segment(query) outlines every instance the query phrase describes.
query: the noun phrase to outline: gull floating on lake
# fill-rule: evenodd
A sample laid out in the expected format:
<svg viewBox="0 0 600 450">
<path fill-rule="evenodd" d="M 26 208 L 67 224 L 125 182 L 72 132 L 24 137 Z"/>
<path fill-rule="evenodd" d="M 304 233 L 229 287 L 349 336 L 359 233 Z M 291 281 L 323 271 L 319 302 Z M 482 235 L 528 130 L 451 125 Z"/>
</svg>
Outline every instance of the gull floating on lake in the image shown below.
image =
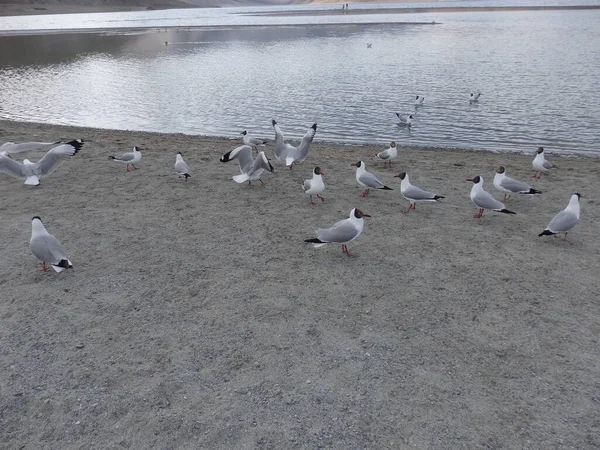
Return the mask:
<svg viewBox="0 0 600 450">
<path fill-rule="evenodd" d="M 246 145 L 238 147 L 222 156 L 220 159 L 221 162 L 228 162 L 237 158 L 241 172 L 240 175 L 233 176 L 233 180 L 238 183 L 242 183 L 246 181 L 251 185 L 251 181 L 257 180 L 264 184 L 260 178 L 263 171 L 266 170 L 270 172 L 274 172 L 274 169 L 266 156 L 262 151 L 257 154 L 256 158 L 253 158 L 252 151 L 252 147 Z"/>
<path fill-rule="evenodd" d="M 42 270 L 47 271 L 46 264 L 48 262 L 57 273 L 74 266 L 68 258 L 60 242 L 52 235 L 47 232 L 39 216 L 32 217 L 32 230 L 30 242 L 30 248 L 34 256 L 43 262 Z"/>
<path fill-rule="evenodd" d="M 362 161 L 357 161 L 359 162 L 350 165 L 357 167 L 356 172 L 356 179 L 359 186 L 360 186 L 366 189 L 360 196 L 365 197 L 369 194 L 370 189 L 394 190 L 385 185 L 371 173 L 366 170 L 366 164 Z"/>
<path fill-rule="evenodd" d="M 476 93 L 478 94 L 471 93 L 470 95 L 469 102 L 472 103 L 478 102 L 479 97 L 481 96 L 481 93 Z"/>
<path fill-rule="evenodd" d="M 316 195 L 323 203 L 325 200 L 320 194 L 324 192 L 325 186 L 322 175 L 324 174 L 319 167 L 315 167 L 313 171 L 313 175 L 311 179 L 304 180 L 302 186 L 304 190 L 305 194 L 310 196 L 311 205 L 315 205 L 312 199 L 312 195 Z"/>
<path fill-rule="evenodd" d="M 578 222 L 580 218 L 580 207 L 579 202 L 580 194 L 575 192 L 571 197 L 567 207 L 556 215 L 550 222 L 544 231 L 537 236 L 554 235 L 564 232 L 565 234 L 564 239 L 567 240 L 567 234 Z"/>
<path fill-rule="evenodd" d="M 539 179 L 542 174 L 548 174 L 553 167 L 552 163 L 551 163 L 545 159 L 543 147 L 539 147 L 536 151 L 536 155 L 532 163 L 533 168 L 536 172 L 533 177 L 534 178 Z"/>
<path fill-rule="evenodd" d="M 375 156 L 380 159 L 384 161 L 384 169 L 387 163 L 391 169 L 392 159 L 396 158 L 398 153 L 397 150 L 395 141 L 392 141 L 389 148 L 383 151 L 376 154 Z"/>
<path fill-rule="evenodd" d="M 176 160 L 174 168 L 179 177 L 184 176 L 186 182 L 189 177 L 192 177 L 188 174 L 189 170 L 187 163 L 184 160 L 181 153 L 179 151 L 176 155 Z"/>
<path fill-rule="evenodd" d="M 13 142 L 6 142 L 0 146 L 0 156 L 7 156 L 10 154 L 19 153 L 29 151 L 43 150 L 52 145 L 57 145 L 63 143 L 62 141 L 58 141 L 54 142 L 27 142 L 18 144 Z"/>
<path fill-rule="evenodd" d="M 415 202 L 435 202 L 446 197 L 440 196 L 428 191 L 426 191 L 410 183 L 408 174 L 403 172 L 395 176 L 401 179 L 401 193 L 404 198 L 410 202 L 409 208 L 403 213 L 408 213 L 412 209 L 416 209 Z"/>
<path fill-rule="evenodd" d="M 423 104 L 425 97 L 417 95 L 414 102 L 415 106 L 419 106 Z"/>
<path fill-rule="evenodd" d="M 135 146 L 134 146 L 131 152 L 125 153 L 119 156 L 112 156 L 114 155 L 109 156 L 109 159 L 122 163 L 126 164 L 126 172 L 130 172 L 129 165 L 131 165 L 135 171 L 138 167 L 135 167 L 134 163 L 138 163 L 142 160 L 142 155 L 141 151 L 145 149 Z"/>
<path fill-rule="evenodd" d="M 504 166 L 500 166 L 497 171 L 494 177 L 493 184 L 496 189 L 504 193 L 504 196 L 503 203 L 510 194 L 540 194 L 543 192 L 532 188 L 527 184 L 508 177 Z"/>
<path fill-rule="evenodd" d="M 412 114 L 407 115 L 403 115 L 399 113 L 396 113 L 396 115 L 400 121 L 399 125 L 404 125 L 408 127 L 411 127 L 414 118 Z"/>
<path fill-rule="evenodd" d="M 309 239 L 305 240 L 305 242 L 313 243 L 315 249 L 331 243 L 336 244 L 341 244 L 343 252 L 350 257 L 346 244 L 354 240 L 362 233 L 364 225 L 363 217 L 372 217 L 355 208 L 350 211 L 349 218 L 340 221 L 336 223 L 331 227 L 327 229 L 317 229 L 317 238 Z"/>
<path fill-rule="evenodd" d="M 258 146 L 264 147 L 267 142 L 267 140 L 250 136 L 246 130 L 240 133 L 242 136 L 243 143 L 244 145 L 248 145 L 252 147 L 258 151 L 257 147 L 260 147 Z"/>
<path fill-rule="evenodd" d="M 276 134 L 275 143 L 275 156 L 277 160 L 284 160 L 286 165 L 291 169 L 294 162 L 297 161 L 303 162 L 308 155 L 310 143 L 313 141 L 317 128 L 317 123 L 314 123 L 305 134 L 299 146 L 295 147 L 288 143 L 284 143 L 284 136 L 277 122 L 273 118 L 272 123 Z"/>
<path fill-rule="evenodd" d="M 79 139 L 62 144 L 48 151 L 38 162 L 34 163 L 26 159 L 21 163 L 13 160 L 7 156 L 0 156 L 0 171 L 11 176 L 25 180 L 25 185 L 39 185 L 41 179 L 51 174 L 60 164 L 63 160 L 76 154 L 83 145 L 83 140 Z"/>
<path fill-rule="evenodd" d="M 470 198 L 475 205 L 480 208 L 479 213 L 473 216 L 475 218 L 482 218 L 485 209 L 489 209 L 498 212 L 509 214 L 517 214 L 504 208 L 504 204 L 493 197 L 493 196 L 483 189 L 483 178 L 479 176 L 473 177 L 475 178 L 465 180 L 474 183 L 470 193 Z"/>
</svg>

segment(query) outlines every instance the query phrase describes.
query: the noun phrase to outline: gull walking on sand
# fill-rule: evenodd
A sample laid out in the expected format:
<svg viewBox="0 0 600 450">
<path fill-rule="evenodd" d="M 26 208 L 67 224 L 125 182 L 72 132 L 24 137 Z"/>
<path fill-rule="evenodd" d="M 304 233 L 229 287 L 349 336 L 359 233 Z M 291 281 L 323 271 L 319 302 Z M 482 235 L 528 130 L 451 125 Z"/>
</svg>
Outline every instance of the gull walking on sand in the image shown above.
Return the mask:
<svg viewBox="0 0 600 450">
<path fill-rule="evenodd" d="M 243 135 L 242 136 L 243 143 L 244 145 L 248 145 L 250 146 L 257 151 L 258 151 L 257 147 L 264 147 L 267 142 L 267 140 L 250 136 L 246 130 L 245 130 L 239 134 Z"/>
<path fill-rule="evenodd" d="M 411 127 L 414 118 L 412 114 L 407 115 L 403 115 L 399 113 L 396 113 L 396 115 L 400 121 L 398 125 L 409 127 Z"/>
<path fill-rule="evenodd" d="M 323 173 L 319 167 L 314 167 L 312 179 L 308 179 L 304 180 L 302 186 L 304 190 L 305 194 L 309 195 L 311 204 L 314 206 L 315 204 L 312 199 L 313 194 L 320 198 L 323 203 L 325 200 L 320 194 L 324 192 L 325 186 L 323 179 Z"/>
<path fill-rule="evenodd" d="M 125 153 L 119 156 L 112 156 L 114 155 L 109 156 L 109 159 L 122 163 L 126 164 L 126 172 L 130 172 L 129 165 L 131 165 L 135 171 L 138 167 L 135 167 L 134 163 L 139 163 L 143 157 L 141 152 L 145 149 L 135 146 L 134 146 L 131 152 Z"/>
<path fill-rule="evenodd" d="M 419 106 L 423 104 L 424 102 L 425 97 L 417 95 L 414 102 L 415 106 Z"/>
<path fill-rule="evenodd" d="M 478 102 L 478 100 L 481 95 L 482 94 L 478 92 L 477 94 L 471 93 L 469 99 L 470 104 Z"/>
<path fill-rule="evenodd" d="M 504 193 L 504 199 L 501 201 L 504 203 L 509 194 L 540 194 L 543 192 L 532 188 L 525 183 L 511 178 L 506 175 L 506 170 L 504 166 L 500 166 L 497 171 L 494 177 L 493 184 L 496 189 Z"/>
<path fill-rule="evenodd" d="M 295 161 L 303 162 L 308 155 L 310 145 L 314 138 L 317 128 L 317 123 L 314 123 L 305 134 L 299 146 L 295 147 L 288 143 L 284 143 L 284 135 L 276 121 L 273 118 L 272 124 L 276 134 L 275 141 L 275 156 L 277 160 L 284 160 L 286 164 L 291 170 Z"/>
<path fill-rule="evenodd" d="M 26 159 L 21 163 L 13 160 L 8 156 L 0 156 L 0 172 L 21 179 L 25 180 L 24 184 L 36 186 L 40 184 L 40 179 L 49 175 L 59 166 L 61 162 L 77 153 L 83 144 L 83 140 L 79 139 L 58 146 L 48 151 L 38 162 L 34 163 Z"/>
<path fill-rule="evenodd" d="M 416 208 L 416 202 L 435 202 L 446 197 L 440 196 L 428 191 L 426 191 L 410 183 L 408 174 L 403 172 L 395 176 L 401 179 L 401 193 L 404 198 L 410 202 L 409 208 L 404 212 L 405 214 Z"/>
<path fill-rule="evenodd" d="M 478 176 L 466 180 L 474 183 L 470 193 L 470 197 L 472 201 L 479 208 L 479 213 L 473 216 L 475 218 L 482 218 L 485 209 L 489 209 L 497 212 L 501 212 L 507 214 L 515 214 L 517 213 L 505 209 L 503 203 L 493 197 L 493 196 L 483 189 L 483 177 Z"/>
<path fill-rule="evenodd" d="M 542 173 L 547 175 L 553 167 L 552 163 L 551 163 L 545 159 L 543 147 L 539 147 L 536 151 L 536 155 L 532 163 L 533 168 L 536 172 L 532 178 L 540 179 Z"/>
<path fill-rule="evenodd" d="M 187 164 L 184 160 L 181 153 L 179 151 L 176 155 L 176 160 L 174 168 L 180 179 L 182 175 L 184 177 L 186 182 L 190 176 L 191 177 L 189 174 L 189 169 Z"/>
<path fill-rule="evenodd" d="M 393 190 L 385 185 L 371 173 L 366 170 L 366 166 L 363 161 L 359 161 L 350 165 L 357 167 L 356 172 L 356 180 L 359 186 L 365 188 L 365 190 L 360 196 L 365 197 L 369 194 L 371 187 L 372 189 Z"/>
<path fill-rule="evenodd" d="M 49 263 L 56 272 L 60 272 L 73 266 L 71 262 L 68 258 L 60 242 L 52 235 L 47 232 L 39 216 L 32 217 L 32 230 L 30 242 L 30 248 L 33 254 L 43 263 L 42 268 L 43 272 L 47 270 L 46 263 Z"/>
<path fill-rule="evenodd" d="M 245 145 L 238 147 L 222 156 L 219 161 L 226 163 L 237 158 L 241 173 L 240 175 L 233 176 L 233 180 L 240 184 L 247 181 L 250 186 L 252 181 L 259 180 L 264 186 L 264 182 L 260 178 L 264 170 L 271 172 L 275 172 L 266 155 L 262 151 L 257 154 L 256 158 L 253 158 L 252 147 Z"/>
<path fill-rule="evenodd" d="M 10 154 L 19 153 L 29 151 L 45 150 L 49 145 L 57 145 L 63 143 L 62 141 L 58 141 L 54 142 L 27 142 L 18 144 L 13 142 L 6 142 L 0 146 L 0 156 L 7 156 Z"/>
<path fill-rule="evenodd" d="M 578 192 L 572 195 L 566 208 L 555 216 L 553 218 L 548 225 L 545 230 L 537 236 L 556 235 L 562 232 L 566 233 L 563 240 L 567 240 L 567 234 L 578 222 L 580 218 L 580 207 L 579 200 L 581 196 Z"/>
<path fill-rule="evenodd" d="M 387 163 L 391 169 L 392 159 L 396 158 L 398 154 L 395 141 L 392 141 L 389 148 L 383 151 L 376 154 L 375 156 L 380 159 L 384 161 L 384 169 Z"/>
<path fill-rule="evenodd" d="M 312 243 L 316 249 L 331 243 L 336 244 L 341 244 L 343 252 L 348 256 L 351 256 L 347 248 L 346 244 L 354 240 L 362 233 L 364 225 L 363 217 L 372 217 L 360 210 L 355 208 L 350 211 L 349 218 L 340 221 L 336 223 L 331 227 L 327 229 L 317 229 L 317 238 L 308 239 L 304 242 Z"/>
</svg>

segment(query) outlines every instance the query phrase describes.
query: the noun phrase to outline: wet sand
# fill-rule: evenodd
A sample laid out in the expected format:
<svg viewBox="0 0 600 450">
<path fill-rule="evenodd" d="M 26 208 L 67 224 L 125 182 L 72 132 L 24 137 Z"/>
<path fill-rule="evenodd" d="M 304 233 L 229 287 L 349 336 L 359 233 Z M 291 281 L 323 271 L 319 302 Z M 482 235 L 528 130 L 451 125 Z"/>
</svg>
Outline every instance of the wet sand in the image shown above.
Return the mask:
<svg viewBox="0 0 600 450">
<path fill-rule="evenodd" d="M 218 158 L 238 142 L 220 138 L 90 129 L 0 121 L 0 142 L 86 138 L 82 151 L 33 188 L 1 173 L 0 350 L 0 446 L 4 448 L 239 448 L 288 449 L 596 448 L 600 445 L 598 396 L 600 315 L 598 309 L 600 259 L 599 160 L 548 156 L 559 168 L 539 181 L 531 180 L 531 156 L 403 148 L 391 171 L 371 159 L 379 147 L 314 144 L 307 161 L 290 171 L 273 159 L 277 174 L 264 174 L 265 186 L 237 184 L 230 178 L 239 172 L 236 162 L 221 163 Z M 543 195 L 508 199 L 507 205 L 517 216 L 486 212 L 481 220 L 474 219 L 467 178 L 480 174 L 491 193 L 494 169 L 503 163 L 511 177 L 532 181 Z M 43 271 L 29 250 L 30 218 L 40 215 L 50 231 L 62 242 L 75 268 L 60 274 Z M 355 206 L 372 215 L 359 239 L 348 246 L 354 257 L 346 257 L 338 246 L 316 249 L 302 241 L 344 217 Z M 582 218 L 567 240 L 537 237 L 554 214 L 565 207 L 572 192 L 581 192 Z M 421 205 L 405 216 L 396 173 L 408 171 L 412 182 L 446 197 L 443 203 Z M 360 159 L 392 189 L 361 198 L 350 164 Z M 299 185 L 318 164 L 326 175 L 325 203 L 311 206 Z M 145 148 L 139 169 L 130 173 L 107 156 L 129 150 L 134 144 Z M 182 151 L 193 176 L 186 182 L 173 174 L 175 152 Z M 16 157 L 36 159 L 40 154 L 21 154 Z"/>
</svg>

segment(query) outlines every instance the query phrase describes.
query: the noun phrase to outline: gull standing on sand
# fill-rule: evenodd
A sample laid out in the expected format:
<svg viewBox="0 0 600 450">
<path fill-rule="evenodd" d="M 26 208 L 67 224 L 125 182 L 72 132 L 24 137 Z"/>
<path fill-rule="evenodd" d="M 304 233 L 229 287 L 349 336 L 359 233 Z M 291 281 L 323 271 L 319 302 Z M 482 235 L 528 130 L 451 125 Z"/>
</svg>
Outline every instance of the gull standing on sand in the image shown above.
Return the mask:
<svg viewBox="0 0 600 450">
<path fill-rule="evenodd" d="M 362 212 L 360 209 L 355 208 L 350 211 L 349 218 L 340 221 L 336 223 L 329 229 L 317 229 L 317 238 L 308 239 L 304 242 L 313 243 L 314 247 L 317 248 L 324 246 L 330 243 L 338 244 L 342 244 L 342 250 L 347 256 L 351 256 L 348 251 L 346 244 L 354 240 L 362 233 L 364 225 L 363 217 L 371 217 L 371 216 Z"/>
<path fill-rule="evenodd" d="M 189 172 L 189 169 L 187 164 L 184 160 L 181 153 L 179 151 L 176 155 L 176 160 L 174 168 L 179 177 L 183 176 L 185 177 L 185 181 L 187 181 L 189 177 L 191 177 L 188 172 Z"/>
<path fill-rule="evenodd" d="M 479 96 L 480 98 L 481 93 L 473 94 L 472 92 L 470 95 L 469 102 L 472 103 L 478 102 Z"/>
<path fill-rule="evenodd" d="M 483 189 L 483 177 L 478 176 L 466 180 L 474 183 L 470 193 L 470 198 L 475 205 L 480 208 L 479 213 L 473 216 L 475 218 L 482 218 L 485 209 L 489 209 L 498 212 L 509 214 L 515 214 L 517 213 L 505 209 L 503 203 L 493 197 L 493 196 Z"/>
<path fill-rule="evenodd" d="M 48 151 L 38 162 L 34 163 L 26 159 L 21 163 L 13 160 L 7 156 L 0 156 L 0 171 L 11 176 L 25 180 L 24 184 L 36 186 L 40 184 L 40 179 L 50 175 L 60 164 L 63 160 L 72 156 L 78 152 L 83 144 L 83 139 L 78 139 L 62 144 Z"/>
<path fill-rule="evenodd" d="M 389 148 L 383 151 L 376 154 L 375 156 L 380 159 L 384 161 L 384 169 L 387 163 L 389 163 L 389 167 L 391 168 L 392 163 L 392 159 L 396 158 L 398 153 L 397 150 L 395 141 L 392 141 Z"/>
<path fill-rule="evenodd" d="M 415 106 L 419 106 L 423 104 L 425 97 L 417 95 L 414 102 Z"/>
<path fill-rule="evenodd" d="M 129 165 L 131 165 L 135 171 L 138 167 L 135 167 L 134 163 L 138 163 L 142 160 L 142 155 L 141 151 L 145 149 L 135 146 L 134 146 L 132 151 L 123 154 L 119 156 L 114 156 L 112 155 L 107 158 L 118 162 L 126 164 L 126 172 L 130 172 Z"/>
<path fill-rule="evenodd" d="M 497 171 L 494 177 L 493 184 L 496 189 L 504 193 L 504 199 L 501 201 L 504 203 L 509 194 L 540 194 L 543 192 L 532 188 L 525 183 L 512 179 L 506 175 L 506 171 L 504 166 L 500 166 Z"/>
<path fill-rule="evenodd" d="M 400 121 L 398 125 L 403 125 L 407 127 L 411 127 L 414 118 L 412 114 L 407 115 L 403 115 L 399 113 L 396 113 L 396 115 Z"/>
<path fill-rule="evenodd" d="M 537 236 L 554 235 L 564 232 L 565 233 L 564 240 L 567 240 L 567 234 L 578 222 L 580 218 L 580 206 L 579 202 L 580 194 L 575 192 L 571 197 L 567 207 L 556 215 L 550 222 L 544 231 Z"/>
<path fill-rule="evenodd" d="M 356 179 L 359 186 L 365 188 L 365 191 L 360 196 L 365 197 L 368 195 L 371 188 L 375 189 L 390 190 L 394 190 L 386 186 L 371 173 L 366 170 L 366 166 L 363 161 L 359 161 L 350 165 L 357 167 L 356 172 Z"/>
<path fill-rule="evenodd" d="M 435 202 L 446 197 L 440 196 L 428 191 L 426 191 L 410 183 L 408 174 L 403 172 L 395 176 L 401 179 L 401 193 L 404 198 L 410 202 L 409 208 L 404 212 L 405 214 L 416 208 L 415 202 Z"/>
<path fill-rule="evenodd" d="M 250 186 L 252 181 L 259 180 L 264 186 L 264 182 L 260 178 L 263 171 L 267 170 L 274 173 L 274 169 L 266 156 L 261 150 L 253 160 L 252 147 L 245 145 L 238 147 L 222 156 L 220 159 L 221 162 L 228 162 L 237 158 L 241 173 L 240 175 L 233 176 L 233 180 L 240 184 L 247 181 Z"/>
<path fill-rule="evenodd" d="M 273 118 L 272 123 L 276 134 L 275 143 L 275 156 L 277 160 L 284 160 L 286 165 L 291 169 L 295 161 L 303 162 L 308 155 L 310 143 L 313 141 L 317 128 L 317 123 L 314 123 L 305 134 L 299 146 L 295 147 L 288 143 L 284 143 L 284 136 L 277 122 Z"/>
<path fill-rule="evenodd" d="M 6 142 L 0 146 L 0 156 L 7 156 L 10 154 L 23 152 L 30 151 L 43 150 L 47 147 L 51 145 L 57 145 L 63 143 L 62 141 L 58 141 L 54 142 L 27 142 L 18 144 L 13 142 Z"/>
<path fill-rule="evenodd" d="M 315 167 L 313 171 L 313 175 L 311 179 L 304 180 L 302 186 L 304 190 L 305 194 L 309 195 L 311 204 L 314 206 L 315 204 L 312 199 L 313 194 L 320 198 L 323 203 L 325 200 L 320 194 L 324 192 L 325 186 L 322 175 L 324 174 L 319 167 Z"/>
<path fill-rule="evenodd" d="M 42 270 L 47 271 L 46 264 L 48 262 L 57 273 L 74 266 L 68 258 L 60 242 L 52 235 L 47 232 L 39 216 L 32 217 L 32 230 L 30 242 L 30 248 L 34 256 L 43 262 Z"/>
<path fill-rule="evenodd" d="M 258 152 L 257 146 L 258 147 L 264 147 L 267 142 L 267 140 L 259 138 L 251 137 L 245 129 L 244 131 L 240 133 L 242 136 L 243 143 L 244 145 L 248 145 L 250 146 Z"/>
<path fill-rule="evenodd" d="M 539 147 L 536 151 L 536 155 L 532 163 L 533 168 L 536 172 L 532 178 L 540 179 L 542 173 L 547 175 L 553 167 L 552 163 L 551 163 L 545 159 L 543 147 Z"/>
</svg>

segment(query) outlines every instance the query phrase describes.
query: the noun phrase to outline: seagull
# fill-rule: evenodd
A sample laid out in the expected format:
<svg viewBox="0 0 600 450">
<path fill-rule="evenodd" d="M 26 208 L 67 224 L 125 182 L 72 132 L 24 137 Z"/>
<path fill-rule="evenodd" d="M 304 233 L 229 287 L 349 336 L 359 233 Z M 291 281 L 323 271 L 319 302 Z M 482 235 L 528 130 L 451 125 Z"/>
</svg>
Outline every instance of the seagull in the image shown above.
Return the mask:
<svg viewBox="0 0 600 450">
<path fill-rule="evenodd" d="M 329 229 L 317 229 L 317 238 L 309 239 L 305 240 L 305 242 L 313 243 L 314 247 L 318 248 L 330 243 L 338 244 L 342 244 L 342 250 L 347 256 L 351 256 L 348 251 L 346 244 L 354 240 L 362 233 L 364 225 L 363 217 L 371 217 L 371 216 L 362 212 L 360 209 L 355 208 L 350 211 L 349 218 L 340 221 L 336 223 Z"/>
<path fill-rule="evenodd" d="M 179 151 L 176 156 L 175 169 L 175 170 L 179 177 L 184 176 L 186 182 L 189 177 L 192 177 L 188 174 L 189 170 L 187 163 L 184 160 L 181 153 Z"/>
<path fill-rule="evenodd" d="M 360 196 L 365 197 L 369 194 L 370 188 L 377 189 L 389 190 L 393 190 L 385 185 L 377 179 L 374 175 L 367 171 L 364 161 L 357 161 L 359 162 L 350 165 L 357 167 L 356 172 L 356 178 L 358 185 L 365 188 L 365 191 Z"/>
<path fill-rule="evenodd" d="M 242 136 L 243 143 L 244 145 L 248 145 L 252 147 L 258 151 L 257 147 L 259 146 L 264 147 L 267 142 L 268 141 L 260 138 L 251 137 L 246 130 L 245 130 L 239 134 L 243 135 Z"/>
<path fill-rule="evenodd" d="M 533 168 L 536 172 L 532 178 L 540 179 L 542 173 L 547 174 L 553 167 L 552 163 L 551 163 L 545 159 L 543 147 L 539 147 L 536 151 L 536 155 L 532 163 Z"/>
<path fill-rule="evenodd" d="M 544 231 L 537 236 L 554 235 L 564 232 L 565 233 L 564 240 L 567 240 L 567 234 L 578 222 L 580 218 L 580 211 L 579 198 L 582 196 L 578 193 L 574 193 L 571 197 L 567 207 L 556 215 L 550 222 Z"/>
<path fill-rule="evenodd" d="M 415 106 L 419 106 L 423 104 L 425 97 L 417 95 L 414 102 Z"/>
<path fill-rule="evenodd" d="M 285 160 L 285 164 L 291 169 L 294 162 L 297 161 L 303 162 L 308 155 L 309 147 L 315 136 L 317 128 L 317 123 L 315 123 L 311 126 L 302 139 L 301 144 L 297 147 L 295 147 L 290 144 L 284 142 L 284 136 L 277 122 L 273 118 L 272 123 L 276 134 L 275 143 L 275 156 L 277 160 Z"/>
<path fill-rule="evenodd" d="M 500 166 L 495 174 L 493 183 L 495 188 L 504 194 L 504 199 L 501 201 L 504 203 L 509 194 L 517 193 L 518 194 L 540 194 L 543 192 L 532 188 L 525 183 L 512 179 L 506 175 L 506 171 L 504 166 Z"/>
<path fill-rule="evenodd" d="M 412 122 L 414 118 L 412 114 L 406 115 L 402 115 L 398 113 L 396 113 L 396 115 L 400 121 L 399 125 L 404 125 L 411 128 Z"/>
<path fill-rule="evenodd" d="M 24 184 L 36 186 L 40 184 L 40 179 L 50 175 L 60 164 L 65 159 L 72 156 L 79 151 L 83 144 L 83 140 L 79 139 L 62 144 L 49 150 L 38 162 L 34 163 L 26 159 L 21 163 L 13 160 L 7 156 L 0 156 L 0 171 L 16 178 L 25 179 Z"/>
<path fill-rule="evenodd" d="M 480 98 L 481 93 L 473 94 L 472 92 L 470 95 L 469 102 L 472 103 L 478 102 L 479 96 Z"/>
<path fill-rule="evenodd" d="M 0 156 L 8 156 L 9 154 L 30 151 L 42 150 L 51 145 L 57 145 L 63 143 L 62 141 L 58 141 L 54 142 L 27 142 L 18 144 L 13 142 L 6 142 L 0 146 Z"/>
<path fill-rule="evenodd" d="M 242 145 L 227 153 L 220 158 L 220 161 L 225 163 L 237 158 L 240 167 L 241 173 L 240 175 L 233 176 L 233 180 L 240 184 L 247 181 L 250 186 L 252 181 L 258 180 L 264 185 L 260 177 L 264 170 L 268 170 L 270 172 L 274 172 L 274 169 L 266 156 L 262 151 L 258 153 L 255 159 L 253 159 L 252 151 L 252 147 L 246 145 Z"/>
<path fill-rule="evenodd" d="M 396 142 L 392 141 L 389 148 L 383 151 L 376 154 L 375 156 L 384 161 L 384 169 L 387 163 L 389 163 L 389 167 L 391 168 L 392 162 L 391 160 L 397 157 L 398 151 L 397 153 Z"/>
<path fill-rule="evenodd" d="M 410 202 L 409 208 L 404 212 L 405 214 L 416 208 L 415 203 L 418 202 L 433 202 L 445 198 L 444 196 L 440 196 L 422 189 L 410 183 L 408 174 L 403 172 L 395 176 L 401 179 L 401 193 L 404 198 Z"/>
<path fill-rule="evenodd" d="M 134 163 L 138 163 L 142 159 L 142 155 L 141 151 L 145 149 L 135 146 L 134 146 L 132 151 L 125 153 L 120 156 L 109 156 L 108 158 L 118 162 L 125 163 L 126 165 L 126 172 L 130 172 L 129 165 L 131 165 L 135 171 L 138 167 L 135 167 Z"/>
<path fill-rule="evenodd" d="M 68 258 L 60 242 L 52 235 L 47 232 L 39 216 L 32 217 L 32 230 L 30 242 L 30 248 L 34 256 L 43 262 L 42 270 L 47 271 L 46 264 L 48 262 L 57 273 L 74 266 Z"/>
<path fill-rule="evenodd" d="M 313 207 L 315 204 L 312 199 L 312 195 L 314 194 L 324 202 L 325 200 L 320 194 L 325 190 L 325 186 L 322 175 L 324 174 L 319 167 L 314 167 L 312 179 L 308 179 L 304 180 L 302 186 L 306 194 L 310 196 L 310 200 Z"/>
<path fill-rule="evenodd" d="M 491 209 L 491 210 L 508 214 L 517 214 L 504 208 L 504 204 L 495 198 L 483 189 L 483 178 L 479 176 L 473 177 L 475 178 L 465 180 L 474 183 L 470 193 L 470 198 L 475 205 L 480 208 L 479 213 L 473 216 L 475 218 L 482 218 L 485 209 Z"/>
</svg>

